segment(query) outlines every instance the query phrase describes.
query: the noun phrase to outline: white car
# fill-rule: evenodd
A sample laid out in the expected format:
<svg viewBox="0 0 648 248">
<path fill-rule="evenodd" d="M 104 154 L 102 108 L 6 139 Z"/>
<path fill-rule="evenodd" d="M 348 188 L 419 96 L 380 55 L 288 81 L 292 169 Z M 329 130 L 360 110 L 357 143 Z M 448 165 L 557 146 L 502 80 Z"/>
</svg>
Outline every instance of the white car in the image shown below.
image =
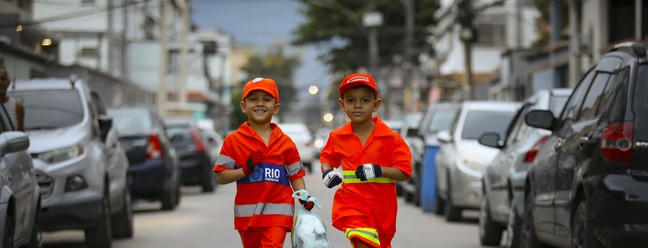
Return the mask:
<svg viewBox="0 0 648 248">
<path fill-rule="evenodd" d="M 436 158 L 436 172 L 438 191 L 437 191 L 439 203 L 445 205 L 444 212 L 447 221 L 457 221 L 462 219 L 462 209 L 479 209 L 482 190 L 481 179 L 486 167 L 500 150 L 479 144 L 478 139 L 483 133 L 494 132 L 503 136 L 520 104 L 511 102 L 467 101 L 461 104 L 459 113 L 452 126 L 451 131 L 445 130 L 437 133 L 437 138 L 442 144 Z"/>
<path fill-rule="evenodd" d="M 279 126 L 284 133 L 290 137 L 295 144 L 297 148 L 303 164 L 308 171 L 312 173 L 312 163 L 315 158 L 316 160 L 316 154 L 317 152 L 314 145 L 314 140 L 309 130 L 305 124 L 301 123 L 280 123 Z"/>
</svg>

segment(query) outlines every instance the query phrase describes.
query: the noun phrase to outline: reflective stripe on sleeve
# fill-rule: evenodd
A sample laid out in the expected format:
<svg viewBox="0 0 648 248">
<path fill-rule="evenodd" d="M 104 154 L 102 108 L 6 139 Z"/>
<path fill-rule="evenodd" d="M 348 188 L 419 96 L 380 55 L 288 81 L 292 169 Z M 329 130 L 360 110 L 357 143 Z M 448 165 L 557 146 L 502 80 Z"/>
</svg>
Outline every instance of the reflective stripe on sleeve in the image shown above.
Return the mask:
<svg viewBox="0 0 648 248">
<path fill-rule="evenodd" d="M 286 166 L 286 171 L 287 169 L 288 176 L 291 176 L 296 174 L 304 168 L 303 163 L 300 161 L 297 162 Z"/>
<path fill-rule="evenodd" d="M 380 240 L 378 234 L 376 230 L 372 228 L 347 228 L 345 233 L 347 237 L 350 241 L 353 236 L 357 236 L 363 239 L 371 242 L 377 244 L 375 245 L 380 246 Z"/>
<path fill-rule="evenodd" d="M 356 171 L 350 171 L 345 170 L 344 173 L 344 178 L 343 182 L 346 183 L 393 183 L 396 181 L 395 180 L 388 178 L 383 177 L 379 177 L 371 179 L 365 181 L 361 181 L 360 179 L 356 177 L 355 172 Z"/>
<path fill-rule="evenodd" d="M 290 204 L 263 203 L 256 204 L 235 205 L 234 210 L 235 217 L 251 217 L 254 215 L 266 215 L 277 214 L 282 215 L 293 216 L 294 210 L 294 205 Z"/>
<path fill-rule="evenodd" d="M 235 160 L 225 155 L 221 154 L 217 157 L 216 163 L 214 164 L 219 165 L 229 168 L 227 169 L 235 169 Z"/>
</svg>

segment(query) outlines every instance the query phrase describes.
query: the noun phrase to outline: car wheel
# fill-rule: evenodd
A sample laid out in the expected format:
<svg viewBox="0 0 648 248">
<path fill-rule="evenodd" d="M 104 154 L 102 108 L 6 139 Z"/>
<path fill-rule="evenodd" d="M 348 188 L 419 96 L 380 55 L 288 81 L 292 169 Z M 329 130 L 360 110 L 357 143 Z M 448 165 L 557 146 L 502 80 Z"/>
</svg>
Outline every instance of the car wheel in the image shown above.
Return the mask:
<svg viewBox="0 0 648 248">
<path fill-rule="evenodd" d="M 102 204 L 102 217 L 99 221 L 95 226 L 87 229 L 85 229 L 85 243 L 87 247 L 100 248 L 107 248 L 111 247 L 112 243 L 111 223 L 110 208 L 110 202 L 108 194 L 104 193 Z"/>
<path fill-rule="evenodd" d="M 14 247 L 14 243 L 15 227 L 14 223 L 15 223 L 13 214 L 12 212 L 8 212 L 6 217 L 5 219 L 4 230 L 3 247 L 7 247 L 12 248 Z"/>
<path fill-rule="evenodd" d="M 462 218 L 462 209 L 455 206 L 452 202 L 452 193 L 451 182 L 448 178 L 447 182 L 448 186 L 447 187 L 447 198 L 445 202 L 445 208 L 444 212 L 446 221 L 451 222 L 457 222 L 461 220 Z"/>
<path fill-rule="evenodd" d="M 587 207 L 585 201 L 581 200 L 576 202 L 577 206 L 576 212 L 572 214 L 573 218 L 572 222 L 571 239 L 571 247 L 578 248 L 585 248 L 583 247 L 592 248 L 596 248 L 603 247 L 598 241 L 595 236 L 591 226 L 587 218 Z"/>
<path fill-rule="evenodd" d="M 523 222 L 521 226 L 520 239 L 520 248 L 543 248 L 547 246 L 540 243 L 537 238 L 535 231 L 533 216 L 533 197 L 529 195 L 531 193 L 527 192 L 525 200 L 525 205 L 524 209 Z"/>
<path fill-rule="evenodd" d="M 171 188 L 163 191 L 160 201 L 161 201 L 161 209 L 164 210 L 174 210 L 177 205 L 177 203 L 176 205 L 178 195 L 177 193 L 176 186 Z"/>
<path fill-rule="evenodd" d="M 440 192 L 438 187 L 436 187 L 435 200 L 435 214 L 440 215 L 444 215 L 445 213 L 445 200 L 441 197 Z"/>
<path fill-rule="evenodd" d="M 479 220 L 479 236 L 481 245 L 488 246 L 498 246 L 501 242 L 502 234 L 503 230 L 501 226 L 493 221 L 491 216 L 489 203 L 488 200 L 488 196 L 485 192 L 481 199 L 480 203 Z"/>
<path fill-rule="evenodd" d="M 117 214 L 113 216 L 112 223 L 112 232 L 114 238 L 132 238 L 134 233 L 133 222 L 133 211 L 131 201 L 131 197 L 128 189 L 126 189 L 123 194 L 123 205 L 121 209 Z"/>
<path fill-rule="evenodd" d="M 513 198 L 510 203 L 508 216 L 507 229 L 507 247 L 520 247 L 521 224 L 522 221 L 519 214 L 519 210 L 515 206 Z"/>
<path fill-rule="evenodd" d="M 211 170 L 207 170 L 205 174 L 205 178 L 203 180 L 202 191 L 203 193 L 210 192 L 214 192 L 217 184 L 216 180 L 216 176 Z"/>
<path fill-rule="evenodd" d="M 402 185 L 400 183 L 396 183 L 396 192 L 397 196 L 402 196 L 404 195 L 404 191 Z"/>
<path fill-rule="evenodd" d="M 27 248 L 40 248 L 43 246 L 42 239 L 42 233 L 40 227 L 40 220 L 39 222 L 40 214 L 40 206 L 37 206 L 35 217 L 30 236 L 29 243 L 24 247 Z M 40 198 L 39 201 L 40 203 Z"/>
<path fill-rule="evenodd" d="M 419 180 L 415 185 L 415 190 L 413 194 L 414 194 L 412 203 L 417 207 L 421 205 L 420 194 L 421 194 L 421 190 L 420 177 Z"/>
</svg>

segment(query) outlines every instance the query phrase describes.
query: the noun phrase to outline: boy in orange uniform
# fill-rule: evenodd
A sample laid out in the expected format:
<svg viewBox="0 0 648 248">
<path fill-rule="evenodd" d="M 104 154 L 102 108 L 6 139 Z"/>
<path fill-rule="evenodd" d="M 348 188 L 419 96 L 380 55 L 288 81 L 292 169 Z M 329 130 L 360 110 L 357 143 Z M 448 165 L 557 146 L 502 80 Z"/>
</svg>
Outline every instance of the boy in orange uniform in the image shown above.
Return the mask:
<svg viewBox="0 0 648 248">
<path fill-rule="evenodd" d="M 332 212 L 332 223 L 334 227 L 344 232 L 354 247 L 390 247 L 396 230 L 397 201 L 395 180 L 408 180 L 412 170 L 410 150 L 404 140 L 377 117 L 372 117 L 372 113 L 377 111 L 381 103 L 374 79 L 369 74 L 352 74 L 344 78 L 339 89 L 340 97 L 338 101 L 342 110 L 350 118 L 350 122 L 331 132 L 327 143 L 321 153 L 321 166 L 324 184 L 330 188 L 342 183 L 342 187 L 335 194 Z M 333 169 L 342 166 L 343 174 Z"/>
<path fill-rule="evenodd" d="M 280 105 L 279 93 L 274 80 L 265 78 L 257 78 L 245 84 L 240 107 L 242 112 L 247 114 L 249 120 L 244 123 L 234 132 L 228 135 L 225 139 L 219 156 L 214 167 L 219 183 L 226 184 L 237 181 L 237 192 L 234 205 L 234 226 L 239 232 L 244 248 L 272 247 L 283 247 L 286 235 L 291 229 L 293 223 L 294 203 L 292 196 L 293 190 L 305 189 L 305 183 L 303 179 L 305 171 L 296 147 L 294 143 L 275 123 L 271 123 L 272 116 L 278 113 Z M 309 210 L 314 206 L 312 201 L 300 202 Z"/>
</svg>

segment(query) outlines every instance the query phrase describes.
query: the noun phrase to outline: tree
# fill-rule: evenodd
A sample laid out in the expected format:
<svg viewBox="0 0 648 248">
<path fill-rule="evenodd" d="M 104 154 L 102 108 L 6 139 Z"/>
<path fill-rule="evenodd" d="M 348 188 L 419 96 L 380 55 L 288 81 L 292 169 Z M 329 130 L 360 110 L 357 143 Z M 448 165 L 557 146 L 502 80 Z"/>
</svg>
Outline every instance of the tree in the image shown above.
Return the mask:
<svg viewBox="0 0 648 248">
<path fill-rule="evenodd" d="M 242 95 L 243 86 L 248 81 L 257 77 L 272 78 L 277 84 L 280 95 L 280 102 L 282 111 L 278 111 L 280 120 L 286 114 L 287 106 L 296 101 L 296 89 L 294 85 L 294 73 L 301 64 L 301 58 L 297 55 L 286 55 L 284 46 L 279 44 L 272 47 L 263 54 L 253 54 L 246 65 L 241 68 L 248 75 L 248 79 L 240 83 L 241 87 L 233 91 L 231 99 L 233 105 L 235 109 L 232 114 L 230 126 L 237 127 L 247 120 L 247 116 L 240 111 L 239 105 Z"/>
<path fill-rule="evenodd" d="M 324 63 L 330 65 L 331 70 L 338 72 L 353 71 L 363 67 L 368 69 L 368 43 L 367 32 L 362 25 L 362 15 L 368 12 L 368 1 L 362 0 L 297 0 L 304 5 L 299 11 L 306 17 L 306 21 L 296 28 L 293 32 L 296 37 L 293 41 L 293 45 L 316 45 L 326 51 L 320 58 Z M 405 12 L 402 0 L 373 0 L 377 11 L 381 12 L 383 16 L 383 24 L 379 29 L 379 57 L 383 58 L 379 66 L 390 64 L 394 56 L 398 55 L 402 57 L 404 52 L 405 22 Z M 428 27 L 434 25 L 435 21 L 433 16 L 438 7 L 438 0 L 415 0 L 415 19 L 414 38 L 415 54 L 423 52 L 433 54 L 432 47 L 426 43 L 426 38 L 429 34 Z M 413 59 L 413 63 L 418 63 L 417 59 Z"/>
</svg>

